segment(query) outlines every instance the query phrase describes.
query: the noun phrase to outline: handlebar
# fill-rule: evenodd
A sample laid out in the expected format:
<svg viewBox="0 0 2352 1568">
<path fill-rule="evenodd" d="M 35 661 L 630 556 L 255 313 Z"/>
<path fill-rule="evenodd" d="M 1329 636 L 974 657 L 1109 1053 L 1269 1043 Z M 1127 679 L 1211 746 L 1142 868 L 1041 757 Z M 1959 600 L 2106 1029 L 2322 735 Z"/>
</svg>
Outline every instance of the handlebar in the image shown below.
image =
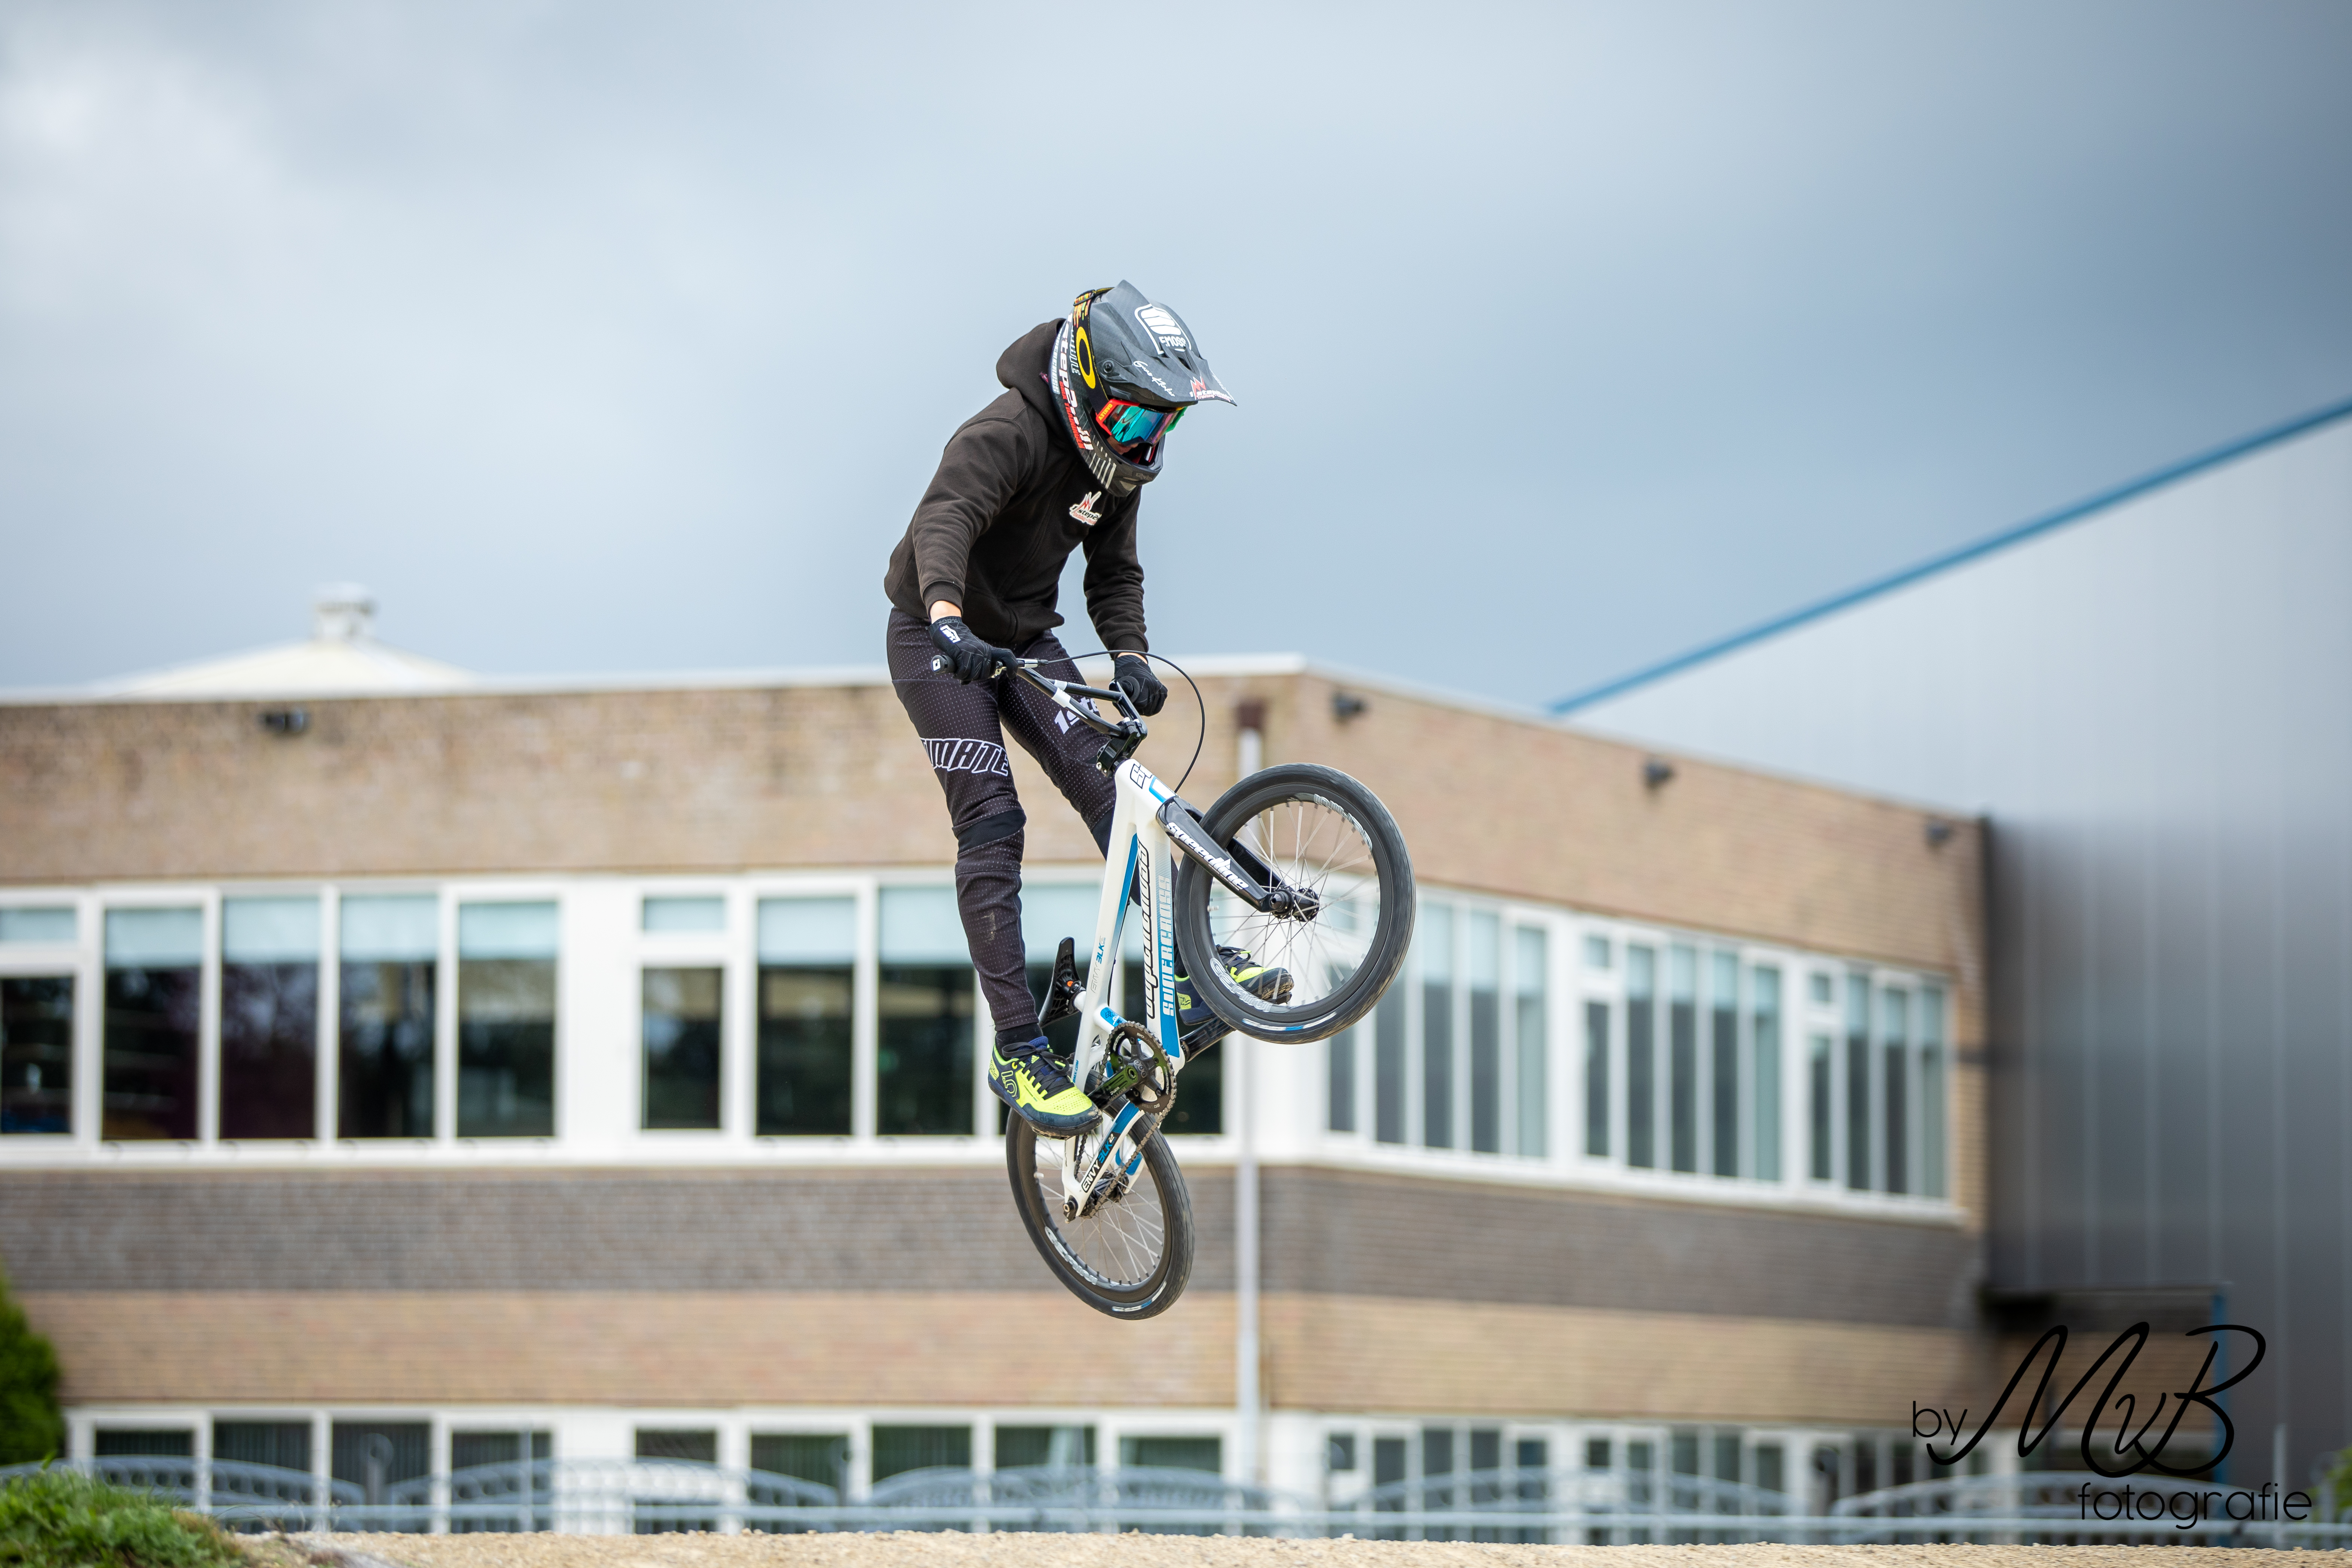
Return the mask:
<svg viewBox="0 0 2352 1568">
<path fill-rule="evenodd" d="M 1148 734 L 1148 727 L 1128 694 L 1115 685 L 1107 689 L 1057 680 L 1038 673 L 1038 660 L 1015 660 L 1008 666 L 999 663 L 996 671 L 1010 674 L 1049 698 L 1056 705 L 1109 742 L 1097 759 L 1097 765 L 1107 770 L 1132 754 Z M 1126 717 L 1117 721 L 1104 719 L 1079 698 L 1104 700 L 1115 704 Z M 930 665 L 935 673 L 947 669 L 949 662 L 943 655 L 933 655 Z"/>
</svg>

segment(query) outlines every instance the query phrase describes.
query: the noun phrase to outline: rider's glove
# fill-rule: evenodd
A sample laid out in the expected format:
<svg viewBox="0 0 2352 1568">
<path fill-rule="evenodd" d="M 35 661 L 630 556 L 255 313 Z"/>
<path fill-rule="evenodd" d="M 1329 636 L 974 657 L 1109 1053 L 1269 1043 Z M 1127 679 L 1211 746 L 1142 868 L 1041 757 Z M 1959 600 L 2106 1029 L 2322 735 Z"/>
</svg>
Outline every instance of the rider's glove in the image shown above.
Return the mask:
<svg viewBox="0 0 2352 1568">
<path fill-rule="evenodd" d="M 930 637 L 959 681 L 965 683 L 992 678 L 999 665 L 1009 668 L 1018 661 L 1013 652 L 992 645 L 978 637 L 959 616 L 943 616 L 929 624 Z"/>
<path fill-rule="evenodd" d="M 1121 654 L 1116 658 L 1114 683 L 1130 700 L 1139 714 L 1150 717 L 1160 712 L 1167 698 L 1167 688 L 1153 673 L 1147 659 L 1133 654 Z"/>
</svg>

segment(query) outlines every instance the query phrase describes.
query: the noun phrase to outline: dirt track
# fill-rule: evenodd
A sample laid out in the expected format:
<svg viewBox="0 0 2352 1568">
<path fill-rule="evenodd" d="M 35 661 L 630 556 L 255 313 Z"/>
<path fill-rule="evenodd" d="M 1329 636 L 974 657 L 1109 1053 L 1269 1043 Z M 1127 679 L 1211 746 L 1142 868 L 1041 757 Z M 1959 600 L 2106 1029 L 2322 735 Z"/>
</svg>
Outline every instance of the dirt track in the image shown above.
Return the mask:
<svg viewBox="0 0 2352 1568">
<path fill-rule="evenodd" d="M 1794 1546 L 1770 1544 L 1610 1547 L 1194 1537 L 997 1533 L 901 1533 L 771 1536 L 343 1535 L 309 1541 L 260 1538 L 250 1546 L 261 1568 L 373 1568 L 376 1561 L 404 1568 L 2123 1568 L 2147 1560 L 2140 1547 L 2027 1547 L 1957 1545 Z M 2287 1568 L 2284 1554 L 2261 1550 L 2211 1549 L 2195 1558 L 2197 1568 Z"/>
</svg>

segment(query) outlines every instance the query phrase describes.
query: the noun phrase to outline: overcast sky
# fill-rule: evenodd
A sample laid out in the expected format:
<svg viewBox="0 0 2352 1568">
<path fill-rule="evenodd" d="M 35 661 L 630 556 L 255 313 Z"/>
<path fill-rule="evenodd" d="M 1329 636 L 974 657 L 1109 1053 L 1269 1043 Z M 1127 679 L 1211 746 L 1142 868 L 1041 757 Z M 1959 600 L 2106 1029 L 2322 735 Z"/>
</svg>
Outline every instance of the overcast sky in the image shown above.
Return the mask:
<svg viewBox="0 0 2352 1568">
<path fill-rule="evenodd" d="M 1287 650 L 1515 701 L 1544 701 L 2352 391 L 2352 5 L 2120 4 L 1150 6 L 7 2 L 0 7 L 0 686 L 74 682 L 300 637 L 313 584 L 353 578 L 376 590 L 387 640 L 485 672 L 513 674 L 879 662 L 883 564 L 952 428 L 992 396 L 997 353 L 1084 288 L 1126 278 L 1182 312 L 1240 405 L 1188 418 L 1142 508 L 1153 645 L 1167 653 Z"/>
</svg>

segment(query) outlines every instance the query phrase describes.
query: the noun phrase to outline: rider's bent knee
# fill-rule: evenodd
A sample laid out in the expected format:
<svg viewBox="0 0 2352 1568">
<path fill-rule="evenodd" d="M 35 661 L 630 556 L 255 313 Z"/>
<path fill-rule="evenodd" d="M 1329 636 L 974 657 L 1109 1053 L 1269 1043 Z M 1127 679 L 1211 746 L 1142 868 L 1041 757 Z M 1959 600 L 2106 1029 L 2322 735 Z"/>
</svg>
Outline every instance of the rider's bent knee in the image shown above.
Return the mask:
<svg viewBox="0 0 2352 1568">
<path fill-rule="evenodd" d="M 980 818 L 957 834 L 960 851 L 968 851 L 1006 839 L 1023 832 L 1025 827 L 1025 812 L 1017 805 L 1006 810 Z"/>
</svg>

